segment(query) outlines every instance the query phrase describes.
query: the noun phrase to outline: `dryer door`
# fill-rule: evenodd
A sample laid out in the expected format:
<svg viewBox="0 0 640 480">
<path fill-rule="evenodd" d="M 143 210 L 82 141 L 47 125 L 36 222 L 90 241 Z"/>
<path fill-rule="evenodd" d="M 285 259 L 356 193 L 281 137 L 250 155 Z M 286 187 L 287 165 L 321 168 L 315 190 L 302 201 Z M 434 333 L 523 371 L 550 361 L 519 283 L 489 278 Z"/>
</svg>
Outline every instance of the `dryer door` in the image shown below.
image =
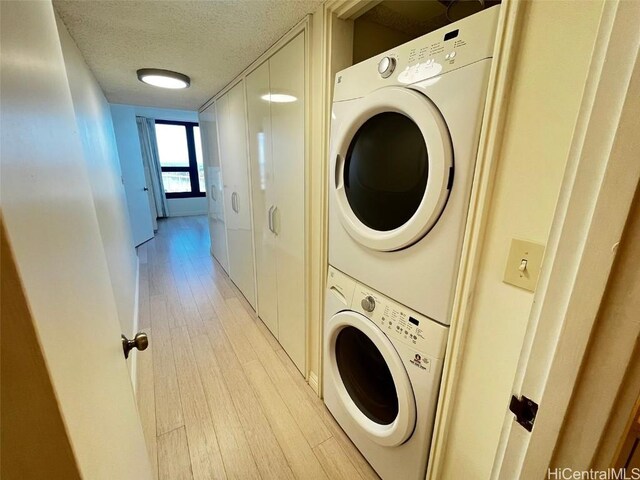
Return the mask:
<svg viewBox="0 0 640 480">
<path fill-rule="evenodd" d="M 402 249 L 420 240 L 436 223 L 447 201 L 453 169 L 453 153 L 448 128 L 437 107 L 425 95 L 407 88 L 385 87 L 350 103 L 348 107 L 341 109 L 340 128 L 333 140 L 331 189 L 336 196 L 341 222 L 352 237 L 366 247 L 381 251 L 390 251 Z"/>
<path fill-rule="evenodd" d="M 335 315 L 327 325 L 329 364 L 328 381 L 332 382 L 342 403 L 351 416 L 368 436 L 377 443 L 384 446 L 396 446 L 406 442 L 415 428 L 416 410 L 414 393 L 404 365 L 394 346 L 385 334 L 365 316 L 352 311 L 344 311 Z"/>
</svg>

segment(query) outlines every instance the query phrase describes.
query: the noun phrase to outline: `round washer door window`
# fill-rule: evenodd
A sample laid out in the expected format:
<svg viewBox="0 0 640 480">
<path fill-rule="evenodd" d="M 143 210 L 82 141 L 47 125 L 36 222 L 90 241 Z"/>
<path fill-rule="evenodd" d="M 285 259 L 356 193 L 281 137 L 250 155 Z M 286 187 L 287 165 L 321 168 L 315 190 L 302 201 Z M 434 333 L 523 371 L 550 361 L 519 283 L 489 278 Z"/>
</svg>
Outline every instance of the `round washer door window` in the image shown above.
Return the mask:
<svg viewBox="0 0 640 480">
<path fill-rule="evenodd" d="M 347 310 L 336 314 L 327 324 L 329 368 L 326 381 L 332 382 L 343 406 L 363 431 L 375 442 L 384 446 L 396 446 L 405 442 L 415 429 L 416 409 L 414 393 L 407 373 L 399 354 L 385 333 L 366 317 L 359 313 Z"/>
<path fill-rule="evenodd" d="M 398 415 L 398 399 L 392 375 L 381 353 L 372 341 L 359 329 L 349 326 L 341 330 L 337 337 L 335 348 L 337 365 L 343 383 L 352 400 L 369 419 L 381 425 L 391 425 Z"/>
<path fill-rule="evenodd" d="M 407 88 L 387 87 L 356 100 L 341 109 L 340 127 L 333 142 L 332 165 L 335 175 L 332 184 L 342 225 L 353 238 L 366 247 L 380 251 L 393 251 L 408 247 L 422 238 L 437 223 L 448 198 L 453 165 L 453 153 L 448 128 L 438 109 L 425 95 Z"/>
</svg>

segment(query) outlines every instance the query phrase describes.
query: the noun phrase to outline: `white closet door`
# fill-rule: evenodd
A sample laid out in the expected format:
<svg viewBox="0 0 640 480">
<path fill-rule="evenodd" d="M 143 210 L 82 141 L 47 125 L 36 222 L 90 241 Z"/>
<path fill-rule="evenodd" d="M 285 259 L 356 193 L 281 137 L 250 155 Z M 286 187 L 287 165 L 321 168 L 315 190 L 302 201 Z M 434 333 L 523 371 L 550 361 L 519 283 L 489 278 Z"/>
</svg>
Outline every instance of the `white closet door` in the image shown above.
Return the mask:
<svg viewBox="0 0 640 480">
<path fill-rule="evenodd" d="M 199 114 L 199 120 L 206 173 L 207 191 L 209 210 L 208 216 L 211 241 L 211 252 L 225 271 L 229 271 L 227 252 L 226 227 L 223 200 L 224 193 L 218 146 L 218 137 L 215 104 L 213 104 Z"/>
<path fill-rule="evenodd" d="M 305 242 L 305 82 L 305 34 L 301 33 L 269 59 L 271 99 L 272 145 L 277 201 L 274 220 L 277 237 L 277 257 L 279 340 L 285 350 L 301 372 L 305 372 L 306 331 L 305 314 L 305 272 L 304 268 Z M 276 102 L 275 94 L 283 94 L 294 97 L 295 101 Z"/>
<path fill-rule="evenodd" d="M 253 212 L 258 309 L 258 315 L 276 337 L 278 337 L 278 288 L 277 288 L 275 235 L 272 231 L 272 214 L 277 202 L 274 187 L 271 133 L 270 102 L 266 99 L 269 93 L 269 66 L 267 61 L 246 77 L 246 91 L 248 118 L 249 150 L 251 165 Z"/>
<path fill-rule="evenodd" d="M 222 119 L 220 135 L 220 146 L 222 169 L 224 185 L 224 203 L 226 219 L 229 263 L 229 275 L 233 281 L 251 305 L 255 309 L 255 277 L 251 220 L 251 210 L 247 150 L 245 105 L 244 96 L 244 85 L 241 81 L 219 100 L 219 108 L 224 109 L 217 118 Z"/>
</svg>

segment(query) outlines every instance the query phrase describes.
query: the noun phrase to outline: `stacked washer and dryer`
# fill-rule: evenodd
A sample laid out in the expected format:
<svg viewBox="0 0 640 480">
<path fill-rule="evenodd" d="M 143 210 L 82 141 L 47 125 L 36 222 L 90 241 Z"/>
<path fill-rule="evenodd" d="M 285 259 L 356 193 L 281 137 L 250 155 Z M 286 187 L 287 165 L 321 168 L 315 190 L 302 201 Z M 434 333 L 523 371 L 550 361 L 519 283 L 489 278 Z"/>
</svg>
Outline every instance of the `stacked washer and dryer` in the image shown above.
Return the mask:
<svg viewBox="0 0 640 480">
<path fill-rule="evenodd" d="M 332 116 L 329 200 L 329 268 L 325 303 L 323 396 L 328 409 L 383 480 L 421 480 L 425 478 L 451 315 L 454 288 L 459 264 L 498 18 L 499 6 L 495 6 L 344 70 L 336 75 Z"/>
</svg>

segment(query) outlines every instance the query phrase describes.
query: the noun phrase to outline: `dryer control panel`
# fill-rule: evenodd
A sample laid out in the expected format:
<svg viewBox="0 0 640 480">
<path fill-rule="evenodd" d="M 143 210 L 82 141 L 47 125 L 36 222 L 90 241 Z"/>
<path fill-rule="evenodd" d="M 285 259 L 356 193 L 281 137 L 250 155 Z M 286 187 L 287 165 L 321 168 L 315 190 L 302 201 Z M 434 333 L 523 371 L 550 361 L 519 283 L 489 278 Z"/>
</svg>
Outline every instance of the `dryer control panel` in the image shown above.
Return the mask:
<svg viewBox="0 0 640 480">
<path fill-rule="evenodd" d="M 451 71 L 492 57 L 500 6 L 493 6 L 473 15 L 429 33 L 350 67 L 336 74 L 334 90 L 334 102 L 353 99 L 361 97 L 363 91 L 372 91 L 379 88 L 394 85 L 403 86 L 420 83 L 425 86 L 435 82 L 438 77 Z"/>
</svg>

